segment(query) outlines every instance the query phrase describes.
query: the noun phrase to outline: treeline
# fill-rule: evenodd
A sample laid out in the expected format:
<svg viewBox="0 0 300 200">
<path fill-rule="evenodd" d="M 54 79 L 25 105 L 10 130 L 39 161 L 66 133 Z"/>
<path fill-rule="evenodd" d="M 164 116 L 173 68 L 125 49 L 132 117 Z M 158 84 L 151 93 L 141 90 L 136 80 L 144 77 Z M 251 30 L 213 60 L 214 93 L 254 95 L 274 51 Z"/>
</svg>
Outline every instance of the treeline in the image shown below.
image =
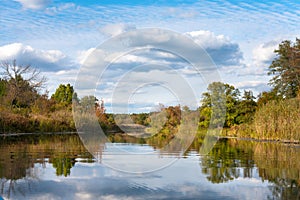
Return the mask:
<svg viewBox="0 0 300 200">
<path fill-rule="evenodd" d="M 240 91 L 232 86 L 222 83 L 213 83 L 208 86 L 208 92 L 203 94 L 202 105 L 200 108 L 200 126 L 207 127 L 209 123 L 213 124 L 218 122 L 210 121 L 216 115 L 226 108 L 226 116 L 224 120 L 224 127 L 229 129 L 224 129 L 224 135 L 252 138 L 267 140 L 278 140 L 290 142 L 299 142 L 300 140 L 300 81 L 300 40 L 296 39 L 294 43 L 290 41 L 283 41 L 275 51 L 277 55 L 268 68 L 268 74 L 272 76 L 268 84 L 273 87 L 270 91 L 260 93 L 256 100 L 251 91 L 245 91 L 240 99 Z M 224 109 L 217 104 L 211 105 L 214 101 L 212 98 L 223 99 Z M 215 120 L 221 120 L 219 117 Z"/>
<path fill-rule="evenodd" d="M 259 95 L 258 102 L 258 107 L 253 121 L 246 129 L 246 131 L 240 131 L 241 135 L 245 134 L 246 136 L 260 139 L 285 140 L 288 142 L 299 142 L 300 140 L 300 98 L 300 39 L 296 39 L 294 43 L 290 41 L 283 41 L 275 51 L 277 55 L 270 66 L 268 74 L 273 76 L 269 82 L 272 88 L 269 92 L 264 92 Z"/>
<path fill-rule="evenodd" d="M 252 125 L 252 128 L 255 133 L 255 137 L 261 139 L 286 140 L 299 142 L 300 140 L 300 99 L 300 39 L 296 39 L 294 43 L 290 41 L 283 41 L 275 52 L 277 56 L 269 67 L 268 75 L 272 75 L 272 78 L 269 83 L 272 87 L 272 90 L 268 92 L 264 92 L 260 95 L 259 102 L 262 105 L 255 114 L 254 121 Z"/>
<path fill-rule="evenodd" d="M 36 132 L 58 132 L 75 131 L 75 126 L 73 120 L 71 103 L 72 103 L 73 88 L 70 84 L 66 85 L 60 85 L 55 94 L 53 94 L 49 99 L 48 92 L 40 94 L 41 88 L 42 90 L 47 79 L 39 74 L 40 73 L 29 65 L 28 66 L 18 65 L 16 61 L 1 63 L 0 90 L 0 133 Z"/>
<path fill-rule="evenodd" d="M 269 67 L 268 75 L 272 75 L 269 83 L 272 87 L 271 91 L 261 93 L 255 98 L 251 90 L 245 90 L 242 92 L 233 86 L 226 83 L 216 82 L 212 83 L 208 86 L 207 91 L 202 94 L 201 105 L 196 111 L 190 111 L 188 107 L 172 106 L 167 107 L 161 106 L 161 111 L 165 113 L 166 120 L 164 124 L 158 125 L 151 122 L 151 118 L 149 113 L 132 114 L 130 116 L 132 121 L 136 124 L 152 127 L 152 133 L 156 127 L 157 134 L 152 138 L 153 140 L 168 139 L 173 138 L 182 120 L 181 116 L 182 112 L 189 112 L 191 120 L 196 119 L 196 115 L 200 116 L 199 121 L 199 131 L 209 128 L 225 128 L 223 134 L 227 136 L 232 136 L 265 139 L 286 140 L 299 141 L 300 137 L 300 118 L 299 114 L 300 100 L 300 40 L 297 38 L 295 42 L 287 41 L 283 41 L 275 51 L 277 55 Z M 88 96 L 78 99 L 75 95 L 73 87 L 69 84 L 65 85 L 62 84 L 58 87 L 53 95 L 49 97 L 47 91 L 44 95 L 39 93 L 45 83 L 46 79 L 40 76 L 39 72 L 29 66 L 17 65 L 16 61 L 1 63 L 0 90 L 0 133 L 19 132 L 55 132 L 76 131 L 72 113 L 72 99 L 83 108 L 95 109 L 96 116 L 101 126 L 106 133 L 118 132 L 122 132 L 115 121 L 115 115 L 106 113 L 103 103 L 93 96 Z"/>
</svg>

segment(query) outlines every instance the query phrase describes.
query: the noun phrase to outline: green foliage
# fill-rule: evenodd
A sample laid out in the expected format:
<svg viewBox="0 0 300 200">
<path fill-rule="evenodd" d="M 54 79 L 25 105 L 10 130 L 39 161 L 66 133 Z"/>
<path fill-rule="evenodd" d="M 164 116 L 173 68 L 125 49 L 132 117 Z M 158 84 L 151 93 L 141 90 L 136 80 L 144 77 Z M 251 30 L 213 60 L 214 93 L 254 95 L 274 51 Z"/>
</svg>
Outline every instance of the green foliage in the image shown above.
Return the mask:
<svg viewBox="0 0 300 200">
<path fill-rule="evenodd" d="M 56 174 L 57 176 L 61 176 L 64 175 L 66 177 L 70 175 L 71 169 L 74 165 L 75 164 L 75 160 L 76 159 L 67 157 L 64 155 L 60 156 L 59 156 L 52 159 L 52 163 L 54 168 L 56 168 Z"/>
<path fill-rule="evenodd" d="M 255 97 L 253 95 L 252 91 L 247 91 L 245 90 L 241 101 L 239 102 L 238 107 L 238 115 L 236 119 L 237 124 L 248 123 L 252 121 L 253 120 L 257 105 L 258 104 L 254 101 Z"/>
<path fill-rule="evenodd" d="M 67 104 L 65 105 L 70 105 L 72 103 L 72 99 L 74 91 L 73 86 L 69 85 L 71 84 L 63 85 L 65 84 L 60 84 L 58 88 L 57 88 L 55 92 L 52 96 L 51 98 L 60 103 Z"/>
<path fill-rule="evenodd" d="M 199 107 L 200 113 L 200 119 L 199 126 L 207 128 L 210 124 L 214 127 L 222 127 L 225 121 L 225 126 L 230 127 L 236 123 L 237 111 L 238 100 L 240 92 L 235 87 L 228 84 L 223 83 L 219 82 L 212 82 L 208 87 L 208 91 L 202 94 L 202 104 L 200 108 Z M 211 121 L 212 118 L 215 121 Z M 224 116 L 226 114 L 225 118 L 224 120 Z"/>
<path fill-rule="evenodd" d="M 73 87 L 68 84 L 65 88 L 65 91 L 68 97 L 62 102 L 57 102 L 52 99 L 48 99 L 48 94 L 46 93 L 42 95 L 39 94 L 37 89 L 41 85 L 31 82 L 31 80 L 37 80 L 38 73 L 33 69 L 28 66 L 25 67 L 16 65 L 16 61 L 11 64 L 5 63 L 0 67 L 4 69 L 5 79 L 0 79 L 0 94 L 1 99 L 0 112 L 0 133 L 39 132 L 56 132 L 75 131 L 75 126 L 70 108 L 70 103 L 72 99 Z M 28 72 L 30 78 L 25 79 L 22 75 L 28 76 Z M 41 80 L 40 84 L 42 84 L 43 80 Z"/>
<path fill-rule="evenodd" d="M 135 114 L 131 114 L 131 119 L 132 119 L 134 123 L 142 125 L 147 126 L 150 124 L 150 120 L 149 115 L 148 113 L 141 113 L 137 114 L 133 113 Z"/>
<path fill-rule="evenodd" d="M 299 90 L 300 84 L 300 39 L 296 39 L 295 44 L 287 40 L 282 42 L 279 46 L 277 50 L 273 51 L 277 54 L 277 56 L 269 67 L 269 75 L 274 75 L 270 82 L 273 87 L 274 92 L 281 97 L 286 98 L 292 98 L 296 97 Z"/>
</svg>

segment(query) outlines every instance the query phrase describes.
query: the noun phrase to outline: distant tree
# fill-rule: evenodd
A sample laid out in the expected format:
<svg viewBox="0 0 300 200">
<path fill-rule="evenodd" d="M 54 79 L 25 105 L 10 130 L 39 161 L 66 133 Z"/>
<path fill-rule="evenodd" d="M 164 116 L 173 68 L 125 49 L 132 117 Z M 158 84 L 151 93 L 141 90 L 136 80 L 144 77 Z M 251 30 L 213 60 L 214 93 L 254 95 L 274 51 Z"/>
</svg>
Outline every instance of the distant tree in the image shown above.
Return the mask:
<svg viewBox="0 0 300 200">
<path fill-rule="evenodd" d="M 270 81 L 270 85 L 272 85 L 275 93 L 283 98 L 292 98 L 296 97 L 298 92 L 300 88 L 300 39 L 295 38 L 297 42 L 293 43 L 287 40 L 279 44 L 279 48 L 274 51 L 277 55 L 277 56 L 269 67 L 268 75 L 274 75 Z"/>
<path fill-rule="evenodd" d="M 94 110 L 96 111 L 98 109 L 99 105 L 98 100 L 95 96 L 91 95 L 87 96 L 83 96 L 85 97 L 81 98 L 79 102 L 80 102 L 80 106 L 83 111 L 89 111 Z"/>
<path fill-rule="evenodd" d="M 219 82 L 212 82 L 208 87 L 208 91 L 202 94 L 202 104 L 200 108 L 200 126 L 204 127 L 208 127 L 210 124 L 214 126 L 223 126 L 224 121 L 224 113 L 226 113 L 225 120 L 225 126 L 229 127 L 235 124 L 235 122 L 237 115 L 237 106 L 240 93 L 238 89 L 231 85 Z M 211 116 L 214 119 L 211 123 Z"/>
<path fill-rule="evenodd" d="M 250 89 L 249 91 L 245 90 L 244 91 L 244 95 L 243 93 L 242 99 L 238 105 L 238 113 L 237 120 L 236 120 L 238 124 L 251 122 L 253 120 L 257 105 L 257 104 L 255 101 L 255 96 L 254 98 L 253 93 Z"/>
<path fill-rule="evenodd" d="M 11 106 L 24 107 L 28 107 L 38 96 L 38 91 L 43 87 L 46 80 L 45 76 L 41 76 L 38 70 L 33 68 L 29 65 L 18 65 L 15 59 L 11 62 L 1 62 L 0 67 L 2 78 L 7 81 L 6 94 L 5 93 L 6 99 Z"/>
<path fill-rule="evenodd" d="M 278 100 L 280 97 L 279 98 L 274 90 L 267 92 L 263 92 L 258 95 L 257 106 L 260 107 L 264 105 L 270 101 L 274 100 Z"/>
<path fill-rule="evenodd" d="M 182 108 L 182 111 L 188 113 L 192 112 L 191 111 L 191 110 L 188 106 L 184 105 Z"/>
<path fill-rule="evenodd" d="M 146 126 L 149 125 L 150 121 L 149 114 L 147 113 L 141 113 L 137 114 L 133 113 L 135 114 L 131 114 L 131 116 L 130 116 L 134 123 Z"/>
<path fill-rule="evenodd" d="M 165 109 L 167 117 L 167 121 L 165 125 L 165 126 L 169 126 L 169 128 L 173 128 L 179 125 L 180 125 L 181 115 L 181 110 L 180 105 L 176 105 L 178 106 L 170 106 L 166 108 Z"/>
<path fill-rule="evenodd" d="M 60 103 L 67 104 L 65 105 L 70 105 L 72 103 L 72 99 L 74 92 L 73 86 L 69 85 L 71 84 L 63 85 L 65 84 L 60 84 L 58 88 L 57 88 L 55 92 L 51 97 L 51 98 Z"/>
<path fill-rule="evenodd" d="M 46 115 L 54 111 L 55 111 L 55 104 L 56 104 L 55 100 L 51 99 L 48 98 L 48 91 L 45 92 L 45 93 L 41 95 L 36 99 L 34 103 L 31 107 L 31 109 L 32 113 L 39 114 L 44 115 L 42 114 Z"/>
</svg>

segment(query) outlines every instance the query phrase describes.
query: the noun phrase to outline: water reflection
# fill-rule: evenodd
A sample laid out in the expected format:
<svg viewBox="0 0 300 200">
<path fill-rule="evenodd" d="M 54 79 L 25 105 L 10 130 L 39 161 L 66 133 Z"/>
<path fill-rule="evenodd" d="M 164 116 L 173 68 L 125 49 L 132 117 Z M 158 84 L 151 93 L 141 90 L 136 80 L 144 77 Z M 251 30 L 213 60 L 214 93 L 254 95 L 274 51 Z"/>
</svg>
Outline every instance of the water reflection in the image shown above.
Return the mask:
<svg viewBox="0 0 300 200">
<path fill-rule="evenodd" d="M 300 147 L 273 143 L 266 143 L 250 141 L 232 140 L 220 140 L 210 153 L 205 156 L 200 156 L 198 151 L 201 145 L 200 140 L 196 140 L 185 154 L 184 159 L 180 159 L 169 167 L 147 174 L 134 174 L 121 173 L 110 169 L 95 161 L 89 152 L 85 149 L 77 135 L 23 135 L 23 136 L 0 138 L 0 145 L 0 190 L 0 195 L 12 199 L 28 198 L 35 199 L 43 198 L 52 199 L 97 199 L 101 198 L 116 199 L 124 198 L 143 199 L 193 199 L 197 198 L 216 199 L 300 199 L 300 164 L 299 160 L 300 154 Z M 155 151 L 159 149 L 152 143 L 153 147 L 148 145 L 146 140 L 135 139 L 130 136 L 117 135 L 113 139 L 118 145 L 125 146 L 131 150 L 140 152 Z M 165 159 L 171 155 L 162 155 L 160 159 Z M 126 159 L 119 161 L 126 165 Z"/>
<path fill-rule="evenodd" d="M 300 199 L 300 164 L 299 160 L 300 154 L 300 148 L 297 146 L 283 144 L 268 142 L 262 142 L 235 140 L 227 140 L 219 141 L 212 151 L 206 156 L 202 157 L 201 164 L 202 172 L 207 175 L 207 179 L 213 183 L 224 183 L 241 177 L 246 178 L 252 178 L 256 176 L 260 177 L 263 181 L 267 181 L 271 183 L 269 187 L 273 194 L 268 197 L 271 199 Z"/>
<path fill-rule="evenodd" d="M 0 140 L 0 152 L 1 156 L 0 161 L 0 174 L 1 180 L 0 184 L 1 194 L 5 195 L 9 198 L 11 193 L 17 190 L 21 193 L 24 193 L 17 186 L 19 182 L 30 182 L 30 180 L 34 179 L 38 180 L 39 175 L 35 168 L 38 163 L 42 168 L 46 168 L 46 163 L 52 163 L 52 167 L 55 168 L 57 176 L 66 176 L 70 175 L 70 170 L 74 165 L 76 158 L 79 158 L 87 160 L 92 160 L 92 156 L 88 153 L 82 144 L 79 137 L 75 134 L 71 135 L 33 135 L 23 135 L 11 137 L 2 137 Z"/>
<path fill-rule="evenodd" d="M 221 183 L 230 181 L 236 179 L 240 177 L 247 178 L 252 178 L 255 173 L 252 171 L 256 169 L 253 167 L 255 167 L 253 159 L 253 152 L 249 149 L 242 148 L 238 148 L 234 146 L 227 140 L 219 141 L 212 150 L 207 156 L 203 156 L 201 160 L 201 166 L 203 174 L 208 174 L 207 179 L 213 183 Z"/>
</svg>

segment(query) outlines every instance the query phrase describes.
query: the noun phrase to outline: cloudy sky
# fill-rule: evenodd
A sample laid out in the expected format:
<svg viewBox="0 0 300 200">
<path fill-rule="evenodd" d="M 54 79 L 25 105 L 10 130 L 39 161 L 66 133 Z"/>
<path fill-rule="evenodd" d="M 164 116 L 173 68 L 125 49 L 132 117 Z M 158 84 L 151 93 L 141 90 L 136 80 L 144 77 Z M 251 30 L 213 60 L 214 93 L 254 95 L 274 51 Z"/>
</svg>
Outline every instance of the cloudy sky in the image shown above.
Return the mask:
<svg viewBox="0 0 300 200">
<path fill-rule="evenodd" d="M 213 61 L 217 70 L 216 80 L 221 80 L 237 87 L 241 90 L 250 88 L 256 94 L 269 89 L 267 84 L 270 77 L 266 75 L 268 66 L 275 56 L 273 52 L 282 40 L 294 40 L 299 35 L 300 25 L 300 2 L 295 0 L 261 1 L 232 0 L 196 1 L 187 0 L 167 1 L 163 0 L 131 1 L 103 0 L 99 1 L 83 0 L 74 1 L 70 0 L 0 0 L 0 60 L 8 60 L 17 59 L 18 64 L 29 64 L 41 70 L 48 79 L 47 88 L 52 94 L 61 82 L 75 84 L 80 67 L 86 63 L 91 52 L 100 45 L 111 38 L 129 31 L 137 33 L 144 28 L 157 28 L 166 29 L 183 35 L 199 45 L 206 51 Z M 171 104 L 181 103 L 179 95 L 180 91 L 172 90 L 163 84 L 164 79 L 168 79 L 169 83 L 184 79 L 191 87 L 198 102 L 209 82 L 194 75 L 189 63 L 162 48 L 158 50 L 146 48 L 141 50 L 120 54 L 98 79 L 98 83 L 94 89 L 96 96 L 104 99 L 109 111 L 112 111 L 111 104 L 116 108 L 126 105 L 131 112 L 154 108 L 154 104 L 160 103 Z M 137 34 L 138 41 L 144 44 L 149 40 L 163 41 L 159 34 L 153 34 L 150 39 Z M 132 82 L 138 83 L 131 90 L 127 90 L 127 99 L 121 95 Z M 155 77 L 151 83 L 151 79 L 143 83 L 144 77 Z M 157 77 L 161 77 L 162 81 L 158 81 Z M 167 73 L 170 78 L 165 78 Z"/>
</svg>

